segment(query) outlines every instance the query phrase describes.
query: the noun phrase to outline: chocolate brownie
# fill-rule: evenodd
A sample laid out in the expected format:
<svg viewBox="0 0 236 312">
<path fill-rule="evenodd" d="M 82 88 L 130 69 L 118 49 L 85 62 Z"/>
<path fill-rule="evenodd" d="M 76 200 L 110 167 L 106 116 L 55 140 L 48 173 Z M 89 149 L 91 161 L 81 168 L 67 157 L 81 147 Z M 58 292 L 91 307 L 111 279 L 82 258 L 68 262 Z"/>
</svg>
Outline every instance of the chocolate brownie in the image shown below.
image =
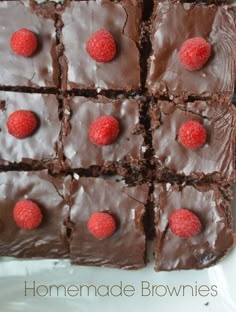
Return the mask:
<svg viewBox="0 0 236 312">
<path fill-rule="evenodd" d="M 69 214 L 69 209 L 63 197 L 63 185 L 64 179 L 54 178 L 48 174 L 46 170 L 38 172 L 18 172 L 14 171 L 10 172 L 0 172 L 0 217 L 1 222 L 0 237 L 0 256 L 10 256 L 28 258 L 62 258 L 69 257 L 69 247 L 66 235 L 66 228 L 65 224 Z M 13 218 L 13 209 L 16 203 L 23 199 L 27 199 L 32 201 L 39 205 L 43 216 L 42 223 L 35 230 L 25 230 L 18 227 Z"/>
<path fill-rule="evenodd" d="M 83 88 L 90 89 L 103 89 L 124 90 L 139 89 L 140 85 L 140 68 L 139 64 L 140 60 L 139 49 L 141 10 L 141 6 L 138 1 L 123 1 L 119 3 L 115 3 L 107 0 L 99 1 L 87 1 L 71 2 L 62 15 L 62 21 L 64 25 L 62 29 L 62 42 L 64 46 L 64 56 L 61 60 L 63 71 L 63 89 Z M 99 63 L 92 59 L 86 51 L 86 43 L 93 33 L 100 29 L 104 29 L 110 32 L 114 38 L 118 50 L 113 60 L 107 63 Z"/>
<path fill-rule="evenodd" d="M 65 125 L 63 138 L 64 152 L 66 159 L 66 163 L 72 168 L 88 168 L 91 166 L 104 166 L 109 167 L 110 163 L 130 162 L 137 161 L 142 158 L 144 143 L 144 138 L 142 134 L 142 128 L 139 122 L 139 108 L 141 104 L 140 100 L 128 99 L 121 99 L 113 100 L 101 96 L 96 99 L 76 96 L 65 101 L 65 111 L 69 120 Z M 118 120 L 120 128 L 120 132 L 116 140 L 111 144 L 102 146 L 92 143 L 89 137 L 89 129 L 92 122 L 102 115 L 110 115 L 114 117 Z"/>
<path fill-rule="evenodd" d="M 55 95 L 37 94 L 32 94 L 13 92 L 8 92 L 0 91 L 0 124 L 1 122 L 0 141 L 1 148 L 0 155 L 0 164 L 25 162 L 29 163 L 34 160 L 39 161 L 43 161 L 55 159 L 57 156 L 57 144 L 61 128 L 61 124 L 58 115 L 58 103 Z M 9 134 L 7 126 L 7 121 L 10 114 L 18 110 L 28 110 L 34 112 L 38 118 L 39 124 L 35 133 L 30 136 L 23 139 L 19 139 Z"/>
<path fill-rule="evenodd" d="M 107 266 L 116 268 L 129 269 L 138 269 L 145 266 L 145 251 L 146 247 L 145 236 L 142 222 L 145 211 L 145 206 L 148 196 L 148 184 L 132 187 L 128 187 L 122 181 L 116 182 L 116 180 L 96 178 L 81 178 L 73 181 L 71 199 L 71 222 L 74 224 L 70 240 L 70 255 L 72 263 L 84 265 Z M 115 232 L 110 236 L 104 239 L 100 240 L 96 238 L 88 231 L 87 224 L 90 217 L 95 212 L 105 212 L 109 213 L 115 218 L 117 227 Z"/>
<path fill-rule="evenodd" d="M 174 101 L 158 101 L 150 110 L 153 135 L 152 139 L 154 152 L 154 161 L 158 166 L 158 170 L 169 169 L 175 175 L 181 175 L 198 178 L 203 178 L 209 175 L 215 176 L 217 179 L 222 180 L 226 179 L 232 182 L 235 180 L 235 147 L 236 125 L 236 114 L 235 107 L 226 99 L 215 98 L 207 101 L 201 101 L 185 102 L 179 98 Z M 203 125 L 207 133 L 207 138 L 205 143 L 202 147 L 193 150 L 185 147 L 179 140 L 179 131 L 181 126 L 191 120 L 196 121 Z"/>
<path fill-rule="evenodd" d="M 172 3 L 168 1 L 156 1 L 152 19 L 151 40 L 153 51 L 149 59 L 149 66 L 146 85 L 150 93 L 155 95 L 164 94 L 182 96 L 182 95 L 209 96 L 216 93 L 233 95 L 236 67 L 236 38 L 235 9 L 228 6 L 219 6 L 213 5 Z M 188 71 L 180 64 L 178 52 L 181 46 L 186 40 L 193 37 L 202 37 L 208 41 L 212 48 L 211 56 L 206 65 L 199 70 L 193 71 Z"/>
<path fill-rule="evenodd" d="M 54 25 L 55 20 L 45 18 L 37 16 L 31 10 L 26 1 L 0 1 L 0 18 L 1 22 L 0 31 L 0 44 L 1 48 L 0 61 L 0 69 L 1 73 L 0 82 L 0 86 L 23 87 L 32 87 L 36 88 L 43 87 L 59 87 L 59 64 L 56 49 L 56 30 Z M 38 47 L 35 53 L 29 57 L 25 57 L 15 54 L 10 47 L 10 41 L 14 32 L 22 28 L 26 28 L 36 34 L 38 42 Z"/>
<path fill-rule="evenodd" d="M 233 236 L 231 203 L 232 201 L 232 189 L 224 190 L 220 189 L 217 185 L 211 185 L 203 184 L 198 187 L 190 186 L 186 186 L 181 189 L 176 189 L 169 184 L 155 184 L 154 197 L 156 202 L 155 221 L 156 234 L 155 247 L 155 269 L 158 271 L 165 271 L 185 269 L 202 269 L 215 264 L 230 250 L 234 243 Z M 184 208 L 189 210 L 198 216 L 202 224 L 202 229 L 200 233 L 193 237 L 187 238 L 180 237 L 174 234 L 170 229 L 168 221 L 171 213 L 180 208 Z"/>
</svg>

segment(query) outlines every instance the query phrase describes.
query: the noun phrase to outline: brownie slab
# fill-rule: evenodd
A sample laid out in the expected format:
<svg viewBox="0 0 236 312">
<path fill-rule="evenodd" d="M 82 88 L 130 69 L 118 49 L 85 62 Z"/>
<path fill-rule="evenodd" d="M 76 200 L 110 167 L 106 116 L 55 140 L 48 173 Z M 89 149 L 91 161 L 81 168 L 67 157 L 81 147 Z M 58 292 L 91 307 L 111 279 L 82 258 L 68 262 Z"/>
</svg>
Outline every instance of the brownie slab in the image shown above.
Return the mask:
<svg viewBox="0 0 236 312">
<path fill-rule="evenodd" d="M 0 256 L 11 256 L 23 258 L 64 258 L 69 257 L 69 247 L 66 235 L 66 228 L 65 223 L 69 215 L 69 209 L 63 197 L 63 180 L 58 178 L 54 178 L 48 174 L 46 170 L 38 172 L 18 172 L 14 171 L 10 172 L 0 172 L 0 218 L 1 222 L 0 235 Z M 15 223 L 13 217 L 13 209 L 16 203 L 23 199 L 31 200 L 38 204 L 42 212 L 43 218 L 42 222 L 39 227 L 33 230 L 25 230 L 18 227 Z"/>
<path fill-rule="evenodd" d="M 36 15 L 32 12 L 26 1 L 0 1 L 0 18 L 1 22 L 0 31 L 0 44 L 1 48 L 0 61 L 0 69 L 1 73 L 0 82 L 0 86 L 29 87 L 39 88 L 40 87 L 55 87 L 59 86 L 59 64 L 56 52 L 56 30 L 54 26 L 55 20 L 43 18 Z M 25 28 L 33 32 L 37 37 L 39 44 L 36 52 L 30 57 L 23 57 L 14 53 L 11 49 L 10 44 L 11 37 L 13 33 L 21 28 Z"/>
<path fill-rule="evenodd" d="M 148 184 L 132 187 L 127 187 L 122 181 L 118 182 L 109 179 L 93 178 L 81 178 L 78 180 L 74 180 L 71 191 L 71 220 L 74 225 L 72 232 L 70 243 L 70 255 L 72 263 L 84 265 L 105 266 L 126 269 L 138 269 L 145 266 L 145 254 L 146 244 L 142 221 L 145 211 L 145 206 L 148 196 Z M 92 213 L 101 211 L 108 212 L 115 218 L 117 226 L 116 230 L 111 236 L 101 240 L 94 237 L 87 229 L 87 223 Z"/>
<path fill-rule="evenodd" d="M 51 160 L 56 158 L 57 154 L 57 144 L 61 128 L 61 124 L 58 115 L 58 103 L 55 95 L 37 94 L 32 94 L 13 92 L 8 92 L 0 91 L 0 124 L 1 122 L 0 141 L 1 148 L 0 155 L 0 164 L 25 162 L 29 163 L 34 160 L 38 161 Z M 8 131 L 6 123 L 10 114 L 18 110 L 28 110 L 35 113 L 39 121 L 39 126 L 35 133 L 31 136 L 24 139 L 18 139 L 8 133 Z"/>
<path fill-rule="evenodd" d="M 62 15 L 62 21 L 64 25 L 62 29 L 62 42 L 64 46 L 64 58 L 62 59 L 63 77 L 63 88 L 66 89 L 80 88 L 128 90 L 140 88 L 140 82 L 139 51 L 138 47 L 140 30 L 139 30 L 141 18 L 141 7 L 138 1 L 123 1 L 120 3 L 115 3 L 111 1 L 102 0 L 100 1 L 77 1 L 71 2 Z M 101 29 L 104 29 L 110 32 L 114 37 L 118 51 L 114 59 L 107 63 L 100 63 L 93 60 L 86 51 L 86 44 L 88 40 L 94 32 Z"/>
<path fill-rule="evenodd" d="M 180 96 L 185 95 L 209 96 L 216 93 L 233 95 L 236 67 L 236 28 L 234 16 L 236 10 L 227 6 L 219 6 L 213 5 L 172 3 L 168 1 L 156 1 L 152 20 L 151 39 L 152 47 L 153 51 L 149 59 L 149 66 L 146 85 L 150 93 L 155 95 L 164 94 Z M 208 41 L 212 48 L 212 54 L 206 65 L 202 69 L 192 72 L 185 69 L 180 63 L 178 54 L 180 48 L 184 41 L 194 37 L 202 37 Z"/>
<path fill-rule="evenodd" d="M 212 185 L 202 184 L 197 187 L 191 186 L 186 186 L 181 189 L 177 189 L 168 184 L 156 184 L 154 191 L 154 198 L 156 202 L 155 221 L 156 234 L 155 247 L 155 271 L 165 271 L 187 269 L 202 269 L 215 264 L 227 253 L 234 244 L 232 222 L 232 210 L 231 206 L 232 200 L 232 192 L 231 188 L 223 190 L 216 185 Z M 201 232 L 195 236 L 190 238 L 184 238 L 176 236 L 170 229 L 168 222 L 170 214 L 174 211 L 180 208 L 189 209 L 199 217 L 203 227 Z"/>
<path fill-rule="evenodd" d="M 139 121 L 139 108 L 141 104 L 140 101 L 132 99 L 114 100 L 106 98 L 101 96 L 95 99 L 76 96 L 65 101 L 65 109 L 69 117 L 69 121 L 65 125 L 63 138 L 64 152 L 66 159 L 67 165 L 73 168 L 88 168 L 91 166 L 105 166 L 109 167 L 110 163 L 127 162 L 138 161 L 136 160 L 142 159 L 142 148 L 144 145 L 144 139 L 142 134 L 139 130 L 140 126 Z M 114 117 L 118 120 L 120 128 L 120 133 L 115 141 L 109 145 L 103 146 L 96 145 L 90 141 L 89 134 L 89 128 L 92 122 L 102 115 L 109 115 Z"/>
<path fill-rule="evenodd" d="M 201 101 L 185 102 L 177 98 L 175 102 L 159 101 L 150 110 L 153 135 L 154 162 L 158 163 L 161 170 L 168 169 L 175 175 L 183 175 L 185 176 L 203 178 L 210 174 L 221 180 L 235 181 L 235 148 L 236 126 L 236 114 L 235 107 L 226 99 L 215 98 L 207 101 Z M 206 128 L 207 136 L 206 143 L 200 148 L 193 150 L 187 148 L 180 143 L 178 136 L 179 130 L 182 125 L 191 120 L 197 121 Z"/>
</svg>

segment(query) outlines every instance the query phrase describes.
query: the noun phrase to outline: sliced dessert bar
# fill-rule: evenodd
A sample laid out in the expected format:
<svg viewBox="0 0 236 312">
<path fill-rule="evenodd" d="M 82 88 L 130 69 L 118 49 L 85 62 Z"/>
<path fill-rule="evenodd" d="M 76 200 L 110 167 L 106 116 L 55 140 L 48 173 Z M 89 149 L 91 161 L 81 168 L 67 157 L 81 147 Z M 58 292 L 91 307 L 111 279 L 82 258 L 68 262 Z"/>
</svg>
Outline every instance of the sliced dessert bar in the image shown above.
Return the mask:
<svg viewBox="0 0 236 312">
<path fill-rule="evenodd" d="M 152 52 L 149 61 L 149 66 L 146 85 L 150 93 L 156 95 L 162 94 L 182 96 L 182 95 L 209 96 L 215 93 L 233 95 L 236 69 L 236 38 L 235 9 L 228 6 L 223 6 L 183 3 L 173 3 L 169 1 L 155 1 L 155 6 L 152 21 L 151 34 Z M 182 45 L 186 40 L 195 37 L 201 37 L 207 41 L 211 47 L 211 54 L 209 59 L 203 67 L 197 70 L 188 70 L 184 68 L 179 59 L 179 52 Z M 204 53 L 199 47 L 199 52 L 192 50 L 186 53 L 185 58 Z"/>
<path fill-rule="evenodd" d="M 0 153 L 0 164 L 15 163 L 25 162 L 30 163 L 34 160 L 39 161 L 52 160 L 57 157 L 57 145 L 61 128 L 61 123 L 58 116 L 58 102 L 55 95 L 37 94 L 31 94 L 15 92 L 8 92 L 0 91 L 0 120 L 1 124 L 0 139 L 1 150 Z M 37 121 L 36 129 L 32 134 L 23 138 L 20 133 L 11 133 L 11 126 L 9 123 L 10 116 L 16 112 L 21 110 L 33 113 Z M 18 119 L 14 118 L 12 124 L 17 132 L 22 128 L 28 128 L 29 124 L 29 120 L 26 120 L 24 115 L 21 115 Z"/>
<path fill-rule="evenodd" d="M 0 86 L 23 87 L 32 87 L 36 88 L 43 87 L 59 87 L 59 64 L 56 49 L 56 30 L 54 26 L 55 20 L 40 17 L 33 13 L 26 1 L 0 1 L 0 18 L 1 22 L 0 31 L 0 44 L 1 48 L 0 61 L 0 69 L 1 73 L 0 80 Z M 27 57 L 18 54 L 13 51 L 11 47 L 11 40 L 13 33 L 21 29 L 26 29 L 34 33 L 37 39 L 37 44 L 36 51 L 31 55 Z M 23 48 L 21 42 L 25 42 L 26 38 L 23 32 L 14 43 L 18 46 L 18 53 L 24 53 L 26 50 L 33 43 L 28 41 L 28 46 Z"/>
<path fill-rule="evenodd" d="M 144 138 L 142 133 L 143 129 L 139 122 L 139 109 L 142 103 L 138 100 L 130 99 L 123 99 L 113 100 L 101 96 L 95 99 L 76 96 L 65 101 L 65 109 L 69 121 L 65 123 L 64 133 L 63 138 L 64 152 L 66 159 L 66 163 L 73 168 L 88 168 L 91 166 L 103 166 L 108 167 L 114 163 L 130 163 L 142 159 L 144 143 Z M 115 119 L 116 127 L 114 139 L 110 141 L 106 141 L 109 131 L 113 131 L 106 121 L 97 124 L 94 128 L 92 136 L 98 137 L 101 135 L 100 139 L 104 139 L 104 142 L 91 138 L 91 125 L 99 119 L 104 116 Z"/>
<path fill-rule="evenodd" d="M 34 171 L 30 172 L 14 171 L 4 173 L 0 172 L 0 256 L 10 256 L 26 258 L 62 258 L 69 257 L 69 247 L 66 235 L 66 224 L 69 214 L 69 209 L 63 197 L 67 193 L 63 194 L 63 185 L 64 179 L 54 178 L 48 174 L 46 170 L 39 172 Z M 41 223 L 35 228 L 31 227 L 37 220 L 32 218 L 36 216 L 30 209 L 24 216 L 25 210 L 22 206 L 18 212 L 18 216 L 16 216 L 14 207 L 22 200 L 30 201 L 37 205 L 41 211 L 42 219 Z M 21 223 L 21 228 L 15 220 L 16 220 Z"/>
<path fill-rule="evenodd" d="M 154 199 L 156 204 L 155 219 L 156 238 L 155 243 L 155 269 L 158 271 L 165 271 L 185 269 L 202 269 L 215 264 L 227 253 L 234 244 L 232 222 L 232 210 L 231 206 L 232 200 L 232 190 L 229 188 L 222 189 L 216 185 L 202 184 L 198 186 L 187 186 L 178 189 L 168 184 L 156 184 L 154 191 Z"/>
<path fill-rule="evenodd" d="M 140 34 L 141 6 L 139 1 L 123 1 L 119 3 L 115 3 L 111 1 L 103 0 L 99 1 L 75 1 L 71 2 L 62 15 L 63 26 L 62 31 L 62 42 L 64 46 L 64 58 L 62 59 L 63 77 L 63 89 L 81 88 L 92 89 L 103 89 L 124 90 L 139 89 L 140 85 L 140 64 L 139 46 Z M 87 42 L 93 34 L 102 29 L 109 32 L 115 41 L 116 51 L 115 55 L 109 62 L 97 61 L 91 57 L 86 50 Z M 99 36 L 94 43 L 94 52 L 104 54 L 110 53 L 110 47 L 115 45 L 109 43 L 106 51 L 100 52 L 106 41 L 107 36 L 103 37 Z"/>
<path fill-rule="evenodd" d="M 180 175 L 197 178 L 204 178 L 211 174 L 219 181 L 227 180 L 231 182 L 235 181 L 235 148 L 236 126 L 236 114 L 235 107 L 226 99 L 215 98 L 207 101 L 201 101 L 185 102 L 180 99 L 176 99 L 176 101 L 159 101 L 150 108 L 151 118 L 151 125 L 153 133 L 152 139 L 154 152 L 154 162 L 158 164 L 158 170 L 161 169 L 164 175 L 166 168 L 175 175 Z"/>
<path fill-rule="evenodd" d="M 74 180 L 71 189 L 71 222 L 74 224 L 70 240 L 70 255 L 72 263 L 77 264 L 86 265 L 105 266 L 126 269 L 138 269 L 145 266 L 145 259 L 146 241 L 143 226 L 143 218 L 145 211 L 145 205 L 147 201 L 149 188 L 147 184 L 133 187 L 129 187 L 121 181 L 116 181 L 111 179 L 91 178 L 79 178 L 79 180 Z M 103 216 L 113 219 L 107 224 L 108 228 L 102 222 L 97 213 L 103 213 Z M 109 230 L 110 236 L 106 235 Z"/>
</svg>

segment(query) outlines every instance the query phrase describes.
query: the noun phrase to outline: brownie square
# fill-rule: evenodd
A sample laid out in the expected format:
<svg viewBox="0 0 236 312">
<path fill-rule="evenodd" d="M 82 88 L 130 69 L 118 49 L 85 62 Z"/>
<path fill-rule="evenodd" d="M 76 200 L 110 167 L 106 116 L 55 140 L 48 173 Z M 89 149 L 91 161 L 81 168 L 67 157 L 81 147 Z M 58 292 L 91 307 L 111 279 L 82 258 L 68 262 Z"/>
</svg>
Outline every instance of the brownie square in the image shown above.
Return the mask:
<svg viewBox="0 0 236 312">
<path fill-rule="evenodd" d="M 63 73 L 63 89 L 81 88 L 92 89 L 104 89 L 125 90 L 138 89 L 140 86 L 140 68 L 139 64 L 140 60 L 139 49 L 139 42 L 141 14 L 141 5 L 136 1 L 123 1 L 119 3 L 115 3 L 111 1 L 103 0 L 99 1 L 85 1 L 71 2 L 62 15 L 62 20 L 64 25 L 62 29 L 62 42 L 64 46 L 64 57 L 62 61 Z M 86 43 L 93 33 L 100 29 L 104 29 L 110 32 L 113 36 L 118 50 L 114 59 L 107 63 L 100 63 L 93 60 L 86 51 Z"/>
<path fill-rule="evenodd" d="M 71 221 L 74 225 L 70 240 L 70 255 L 72 263 L 84 265 L 105 266 L 126 269 L 138 269 L 145 266 L 145 252 L 146 244 L 142 221 L 145 211 L 145 206 L 148 196 L 148 185 L 144 184 L 139 186 L 131 187 L 126 186 L 123 181 L 118 182 L 110 179 L 92 178 L 81 178 L 78 180 L 74 180 L 73 183 L 71 197 Z M 115 218 L 117 226 L 116 231 L 110 236 L 102 240 L 97 239 L 88 231 L 87 224 L 90 217 L 94 212 L 102 212 L 109 212 Z"/>
<path fill-rule="evenodd" d="M 65 111 L 69 116 L 69 121 L 65 124 L 63 137 L 64 153 L 66 159 L 66 163 L 73 168 L 88 168 L 91 166 L 103 166 L 108 167 L 113 163 L 120 163 L 135 162 L 142 158 L 144 143 L 144 138 L 142 134 L 142 128 L 139 122 L 139 108 L 141 104 L 139 100 L 129 99 L 123 99 L 113 100 L 101 96 L 95 99 L 76 96 L 66 101 Z M 96 145 L 90 141 L 89 134 L 89 127 L 94 120 L 103 115 L 110 115 L 114 117 L 118 120 L 120 128 L 120 132 L 116 140 L 109 145 L 102 146 Z"/>
<path fill-rule="evenodd" d="M 165 94 L 177 96 L 188 95 L 209 96 L 215 93 L 233 95 L 236 67 L 235 68 L 236 60 L 236 40 L 235 9 L 228 6 L 222 6 L 198 4 L 188 4 L 174 3 L 167 1 L 156 1 L 152 20 L 151 39 L 152 47 L 153 51 L 149 59 L 148 72 L 146 85 L 150 93 L 156 95 Z M 212 48 L 211 56 L 207 63 L 202 69 L 195 71 L 188 71 L 180 64 L 178 52 L 181 46 L 186 40 L 195 37 L 202 37 L 208 41 Z"/>
<path fill-rule="evenodd" d="M 0 18 L 1 22 L 0 31 L 0 44 L 1 48 L 0 61 L 0 69 L 1 73 L 0 82 L 0 86 L 29 87 L 39 88 L 40 87 L 55 87 L 59 86 L 59 63 L 56 52 L 56 30 L 54 26 L 55 20 L 43 18 L 34 14 L 27 3 L 27 1 L 0 1 Z M 12 34 L 21 28 L 25 28 L 33 32 L 37 37 L 39 45 L 35 53 L 29 57 L 25 57 L 15 54 L 10 47 L 10 42 Z"/>
<path fill-rule="evenodd" d="M 154 190 L 154 198 L 156 202 L 155 221 L 156 234 L 155 247 L 155 271 L 165 271 L 185 269 L 202 269 L 215 264 L 226 254 L 234 244 L 232 222 L 232 210 L 231 206 L 232 200 L 232 190 L 229 188 L 222 189 L 215 185 L 202 184 L 197 187 L 192 186 L 188 186 L 178 189 L 168 184 L 156 184 Z M 189 210 L 198 216 L 202 224 L 202 229 L 200 233 L 193 237 L 187 238 L 176 236 L 171 230 L 169 226 L 169 218 L 171 213 L 180 208 L 184 208 Z"/>
<path fill-rule="evenodd" d="M 207 101 L 202 101 L 184 102 L 177 98 L 175 102 L 159 101 L 150 108 L 151 118 L 151 124 L 153 133 L 152 140 L 154 152 L 154 161 L 158 164 L 160 169 L 169 169 L 175 175 L 191 176 L 195 178 L 203 178 L 210 174 L 218 180 L 227 180 L 233 182 L 235 179 L 235 148 L 236 126 L 236 114 L 235 107 L 226 99 L 215 98 Z M 207 133 L 207 138 L 205 144 L 200 148 L 193 150 L 186 148 L 179 140 L 178 135 L 180 127 L 186 122 L 192 120 L 197 121 L 204 126 Z"/>
<path fill-rule="evenodd" d="M 0 256 L 11 256 L 25 258 L 62 258 L 69 257 L 69 245 L 67 241 L 65 223 L 69 215 L 69 209 L 63 197 L 63 179 L 54 178 L 45 171 L 21 172 L 0 172 L 0 220 L 1 224 L 0 231 Z M 16 203 L 23 199 L 33 200 L 40 208 L 43 216 L 42 223 L 35 230 L 25 230 L 18 227 L 13 218 L 13 209 Z"/>
<path fill-rule="evenodd" d="M 1 126 L 0 137 L 0 143 L 1 147 L 0 156 L 0 164 L 15 163 L 25 162 L 30 163 L 34 160 L 39 161 L 52 160 L 57 157 L 57 145 L 61 129 L 61 123 L 58 116 L 58 103 L 55 95 L 37 94 L 30 94 L 14 92 L 8 92 L 0 91 L 0 122 Z M 8 133 L 7 125 L 7 121 L 10 114 L 18 110 L 28 110 L 35 113 L 39 121 L 39 125 L 35 133 L 30 136 L 23 139 L 18 139 Z"/>
</svg>

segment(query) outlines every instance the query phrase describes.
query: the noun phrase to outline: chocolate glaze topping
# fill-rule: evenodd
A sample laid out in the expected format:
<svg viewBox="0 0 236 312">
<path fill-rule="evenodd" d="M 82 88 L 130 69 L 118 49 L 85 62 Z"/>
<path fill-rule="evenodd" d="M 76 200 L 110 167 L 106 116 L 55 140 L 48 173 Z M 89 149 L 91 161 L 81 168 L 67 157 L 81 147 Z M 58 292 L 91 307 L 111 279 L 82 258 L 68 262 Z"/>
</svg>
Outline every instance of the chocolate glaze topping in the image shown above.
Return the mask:
<svg viewBox="0 0 236 312">
<path fill-rule="evenodd" d="M 72 263 L 87 265 L 104 266 L 126 269 L 137 269 L 145 266 L 145 237 L 143 229 L 142 221 L 148 196 L 148 184 L 132 187 L 128 187 L 122 182 L 117 182 L 113 180 L 109 180 L 89 178 L 80 178 L 78 181 L 74 180 L 72 185 L 71 210 L 71 220 L 74 225 L 72 232 L 70 244 L 70 254 Z M 108 238 L 101 240 L 96 239 L 87 229 L 87 223 L 92 213 L 98 211 L 106 211 L 112 214 L 116 220 L 117 228 L 115 232 Z"/>
<path fill-rule="evenodd" d="M 235 178 L 235 147 L 236 125 L 236 111 L 228 100 L 215 98 L 216 99 L 205 101 L 197 101 L 184 103 L 180 98 L 174 102 L 160 101 L 150 110 L 152 121 L 154 156 L 154 160 L 159 164 L 161 169 L 166 168 L 170 169 L 176 174 L 190 175 L 199 174 L 207 175 L 218 172 L 223 178 L 233 182 Z M 201 148 L 194 150 L 188 149 L 181 144 L 178 138 L 178 133 L 181 125 L 189 120 L 193 120 L 197 121 L 203 125 L 207 132 L 207 141 Z"/>
<path fill-rule="evenodd" d="M 0 256 L 9 256 L 29 258 L 62 258 L 69 257 L 69 248 L 66 236 L 66 228 L 64 224 L 68 218 L 69 208 L 62 196 L 63 185 L 63 179 L 58 179 L 51 177 L 45 170 L 38 172 L 13 172 L 0 173 L 0 217 L 2 226 L 0 232 Z M 38 204 L 41 209 L 43 216 L 43 220 L 38 228 L 29 231 L 18 228 L 13 219 L 13 209 L 15 204 L 21 199 L 28 199 L 33 201 Z"/>
<path fill-rule="evenodd" d="M 0 111 L 0 122 L 1 126 L 0 137 L 0 144 L 1 148 L 0 153 L 0 164 L 3 164 L 7 162 L 13 163 L 17 163 L 25 161 L 30 162 L 33 160 L 44 160 L 53 159 L 57 156 L 56 149 L 56 144 L 59 137 L 61 126 L 58 116 L 58 103 L 55 95 L 37 94 L 30 94 L 14 92 L 6 92 L 0 91 L 0 102 L 4 103 L 4 105 Z M 22 109 L 34 112 L 39 120 L 39 125 L 37 131 L 30 136 L 24 139 L 18 139 L 9 134 L 6 123 L 8 118 L 11 113 L 17 110 L 21 110 Z"/>
<path fill-rule="evenodd" d="M 151 39 L 153 52 L 149 59 L 149 69 L 146 84 L 151 94 L 188 95 L 206 96 L 216 93 L 224 93 L 232 95 L 233 93 L 236 69 L 236 26 L 234 17 L 235 11 L 227 6 L 218 6 L 212 5 L 208 6 L 200 4 L 190 4 L 172 3 L 168 1 L 156 2 L 153 17 L 151 35 Z M 185 69 L 181 64 L 178 56 L 179 50 L 184 41 L 190 38 L 199 36 L 204 38 L 212 45 L 212 54 L 207 64 L 200 70 L 191 72 Z"/>
<path fill-rule="evenodd" d="M 73 97 L 72 99 L 66 102 L 67 111 L 71 110 L 71 118 L 69 121 L 71 130 L 68 135 L 63 137 L 64 145 L 64 155 L 65 153 L 67 163 L 69 163 L 72 168 L 86 168 L 93 165 L 108 165 L 109 162 L 116 162 L 137 160 L 142 157 L 142 147 L 144 144 L 144 140 L 142 134 L 134 134 L 139 124 L 139 110 L 140 102 L 132 99 L 117 100 L 113 100 L 103 97 L 96 99 L 80 97 Z M 99 146 L 92 143 L 89 138 L 89 127 L 94 120 L 102 115 L 111 115 L 117 119 L 120 126 L 120 132 L 117 138 L 112 144 L 105 146 Z"/>
<path fill-rule="evenodd" d="M 140 84 L 139 51 L 138 46 L 140 29 L 141 7 L 136 1 L 124 1 L 120 3 L 116 3 L 104 0 L 98 1 L 87 1 L 71 2 L 62 15 L 62 19 L 64 26 L 62 29 L 62 41 L 65 50 L 64 53 L 65 57 L 62 61 L 63 65 L 63 88 L 91 88 L 127 90 L 139 88 Z M 91 35 L 99 29 L 105 29 L 112 34 L 116 42 L 118 51 L 116 56 L 111 62 L 105 63 L 98 63 L 91 58 L 86 51 L 86 44 Z"/>
<path fill-rule="evenodd" d="M 56 33 L 54 25 L 55 21 L 50 19 L 43 18 L 35 15 L 27 5 L 27 1 L 0 1 L 0 18 L 1 22 L 0 29 L 0 44 L 1 48 L 0 59 L 0 70 L 1 74 L 0 79 L 0 86 L 7 86 L 44 87 L 57 87 L 59 82 L 59 67 L 56 54 Z M 38 48 L 35 54 L 28 58 L 23 57 L 16 54 L 10 49 L 10 40 L 13 33 L 22 28 L 27 28 L 36 34 L 39 44 Z"/>
<path fill-rule="evenodd" d="M 234 244 L 232 225 L 231 202 L 224 196 L 216 185 L 205 185 L 198 189 L 192 186 L 187 186 L 180 190 L 176 190 L 168 184 L 155 185 L 154 197 L 156 201 L 156 212 L 155 222 L 156 226 L 155 257 L 156 264 L 154 268 L 158 271 L 162 270 L 166 271 L 184 269 L 202 269 L 210 266 L 214 264 L 223 257 Z M 194 212 L 201 220 L 203 227 L 202 231 L 196 236 L 187 239 L 179 237 L 172 233 L 168 225 L 168 220 L 171 212 L 180 208 L 185 208 Z"/>
</svg>

